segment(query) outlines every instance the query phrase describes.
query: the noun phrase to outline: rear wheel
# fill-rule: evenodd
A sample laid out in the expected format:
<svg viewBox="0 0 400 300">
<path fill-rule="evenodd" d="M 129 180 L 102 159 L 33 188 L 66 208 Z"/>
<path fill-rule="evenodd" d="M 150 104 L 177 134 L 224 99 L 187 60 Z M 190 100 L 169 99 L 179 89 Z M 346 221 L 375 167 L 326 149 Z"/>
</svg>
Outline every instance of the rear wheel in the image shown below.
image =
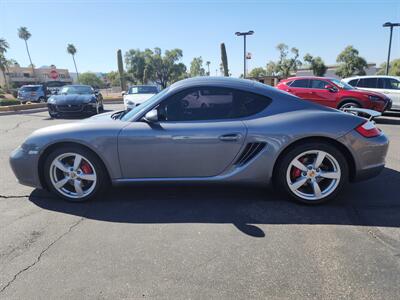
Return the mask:
<svg viewBox="0 0 400 300">
<path fill-rule="evenodd" d="M 76 146 L 61 147 L 52 152 L 46 159 L 44 169 L 44 175 L 48 187 L 56 194 L 62 198 L 72 202 L 82 202 L 96 197 L 106 185 L 107 181 L 106 172 L 102 163 L 96 155 L 86 149 Z"/>
<path fill-rule="evenodd" d="M 40 97 L 38 100 L 39 103 L 44 103 L 45 102 L 45 98 L 44 97 Z"/>
<path fill-rule="evenodd" d="M 281 161 L 278 166 L 277 173 L 277 183 L 281 190 L 297 201 L 309 204 L 316 204 L 328 201 L 336 196 L 348 182 L 348 167 L 347 162 L 342 153 L 335 147 L 329 144 L 321 143 L 307 143 L 295 147 L 288 152 Z"/>
</svg>

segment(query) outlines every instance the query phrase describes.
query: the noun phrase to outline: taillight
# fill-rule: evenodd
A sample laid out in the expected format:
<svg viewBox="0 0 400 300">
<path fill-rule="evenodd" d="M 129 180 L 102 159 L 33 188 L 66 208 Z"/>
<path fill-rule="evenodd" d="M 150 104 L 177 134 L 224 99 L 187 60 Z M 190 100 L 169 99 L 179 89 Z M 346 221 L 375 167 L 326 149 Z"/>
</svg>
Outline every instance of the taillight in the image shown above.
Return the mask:
<svg viewBox="0 0 400 300">
<path fill-rule="evenodd" d="M 381 134 L 381 131 L 376 127 L 374 123 L 370 121 L 367 121 L 355 128 L 355 129 L 358 133 L 367 138 L 370 138 L 378 136 Z"/>
</svg>

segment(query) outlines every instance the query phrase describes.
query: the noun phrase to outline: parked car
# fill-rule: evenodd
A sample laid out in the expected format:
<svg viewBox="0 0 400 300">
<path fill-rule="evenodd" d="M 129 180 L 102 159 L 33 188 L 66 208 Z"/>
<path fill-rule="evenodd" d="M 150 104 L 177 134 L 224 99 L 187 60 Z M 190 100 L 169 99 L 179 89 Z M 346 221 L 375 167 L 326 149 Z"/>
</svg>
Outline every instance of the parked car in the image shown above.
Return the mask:
<svg viewBox="0 0 400 300">
<path fill-rule="evenodd" d="M 27 138 L 24 143 L 11 154 L 10 163 L 15 174 L 21 184 L 48 189 L 58 196 L 70 201 L 82 201 L 102 195 L 102 190 L 111 184 L 118 185 L 150 182 L 215 183 L 250 184 L 263 186 L 272 183 L 281 191 L 301 202 L 312 204 L 323 202 L 335 197 L 349 182 L 374 177 L 384 168 L 389 139 L 372 122 L 354 115 L 298 99 L 294 96 L 263 84 L 247 80 L 229 78 L 203 77 L 183 80 L 172 85 L 142 104 L 129 111 L 109 112 L 82 121 L 40 129 Z M 206 108 L 183 104 L 194 99 L 191 95 L 195 90 L 211 97 Z M 225 95 L 224 99 L 216 97 L 212 95 Z"/>
<path fill-rule="evenodd" d="M 27 102 L 46 102 L 47 98 L 47 90 L 45 86 L 40 84 L 41 85 L 23 85 L 18 91 L 17 99 L 22 103 L 20 104 L 24 104 Z"/>
<path fill-rule="evenodd" d="M 359 89 L 377 92 L 383 93 L 392 100 L 392 105 L 391 110 L 400 110 L 400 78 L 392 76 L 379 76 L 373 75 L 375 76 L 360 76 L 348 78 L 343 79 L 343 81 Z"/>
<path fill-rule="evenodd" d="M 56 118 L 62 115 L 84 115 L 97 114 L 104 111 L 103 101 L 91 86 L 85 85 L 68 85 L 63 87 L 57 95 L 52 95 L 48 100 L 48 108 L 49 114 L 52 118 Z"/>
<path fill-rule="evenodd" d="M 365 91 L 359 90 L 344 82 L 334 78 L 318 77 L 292 77 L 279 82 L 277 88 L 295 95 L 302 99 L 310 101 L 333 108 L 342 109 L 352 107 L 366 108 L 382 112 L 391 108 L 391 99 L 382 94 L 370 91 Z"/>
<path fill-rule="evenodd" d="M 153 96 L 159 92 L 158 87 L 154 85 L 138 85 L 134 86 L 131 86 L 126 93 L 123 93 L 123 97 L 125 109 L 129 110 L 139 105 Z"/>
</svg>

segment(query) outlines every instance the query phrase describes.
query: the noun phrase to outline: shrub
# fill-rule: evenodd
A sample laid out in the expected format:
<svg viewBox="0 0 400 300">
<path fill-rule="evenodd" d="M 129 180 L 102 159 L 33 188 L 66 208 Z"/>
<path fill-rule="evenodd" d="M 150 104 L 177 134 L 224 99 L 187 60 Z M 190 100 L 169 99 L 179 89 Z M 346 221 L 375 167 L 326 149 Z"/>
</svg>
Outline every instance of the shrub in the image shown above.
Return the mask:
<svg viewBox="0 0 400 300">
<path fill-rule="evenodd" d="M 2 106 L 17 105 L 21 103 L 18 100 L 14 99 L 0 99 L 0 106 Z"/>
</svg>

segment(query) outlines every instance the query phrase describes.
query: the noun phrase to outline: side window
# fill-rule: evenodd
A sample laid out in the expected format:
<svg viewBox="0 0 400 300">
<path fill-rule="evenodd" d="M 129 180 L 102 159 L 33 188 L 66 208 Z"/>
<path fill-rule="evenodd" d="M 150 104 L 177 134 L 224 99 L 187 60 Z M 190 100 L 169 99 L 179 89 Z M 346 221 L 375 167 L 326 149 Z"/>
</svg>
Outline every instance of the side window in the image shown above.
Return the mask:
<svg viewBox="0 0 400 300">
<path fill-rule="evenodd" d="M 400 81 L 397 80 L 392 78 L 388 78 L 384 79 L 385 81 L 385 85 L 384 85 L 386 89 L 400 89 Z"/>
<path fill-rule="evenodd" d="M 377 88 L 377 78 L 363 78 L 359 80 L 357 87 L 373 88 Z"/>
<path fill-rule="evenodd" d="M 351 80 L 347 83 L 354 87 L 358 87 L 357 86 L 358 79 L 355 79 Z"/>
<path fill-rule="evenodd" d="M 185 121 L 208 120 L 226 119 L 234 117 L 233 104 L 234 95 L 233 90 L 222 88 L 209 87 L 211 88 L 196 88 L 183 91 L 173 96 L 162 103 L 160 105 L 158 109 L 159 119 L 165 121 Z"/>
<path fill-rule="evenodd" d="M 267 97 L 247 92 L 235 91 L 234 109 L 235 113 L 235 117 L 245 117 L 253 115 L 258 113 L 262 111 L 271 103 L 271 99 Z"/>
<path fill-rule="evenodd" d="M 311 88 L 318 89 L 325 89 L 325 86 L 328 85 L 328 82 L 321 80 L 311 80 Z"/>
<path fill-rule="evenodd" d="M 304 88 L 308 88 L 309 84 L 309 80 L 307 79 L 297 79 L 299 80 L 295 80 L 290 86 L 291 87 Z"/>
</svg>

